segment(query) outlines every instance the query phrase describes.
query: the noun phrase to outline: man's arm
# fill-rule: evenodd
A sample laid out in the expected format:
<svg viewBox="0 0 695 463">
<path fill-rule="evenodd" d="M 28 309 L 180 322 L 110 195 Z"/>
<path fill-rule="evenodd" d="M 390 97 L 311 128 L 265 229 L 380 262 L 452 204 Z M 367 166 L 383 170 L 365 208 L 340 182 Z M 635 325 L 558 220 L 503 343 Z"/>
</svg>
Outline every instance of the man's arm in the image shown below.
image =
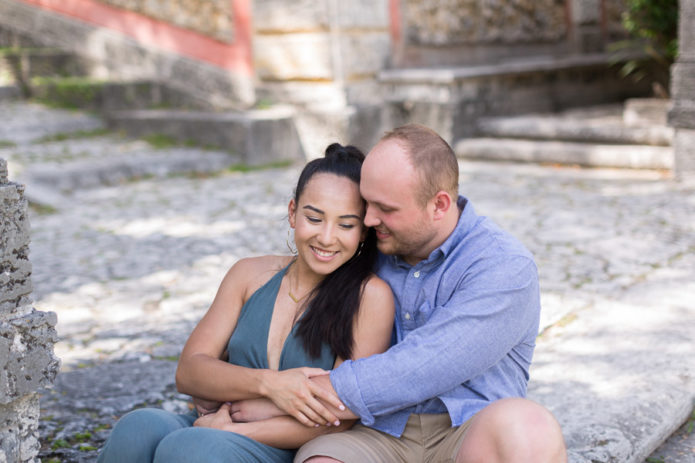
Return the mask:
<svg viewBox="0 0 695 463">
<path fill-rule="evenodd" d="M 368 426 L 374 421 L 374 416 L 388 414 L 425 401 L 448 391 L 492 367 L 520 343 L 538 321 L 539 291 L 535 264 L 528 258 L 519 256 L 511 259 L 488 260 L 481 269 L 442 306 L 436 307 L 426 323 L 411 332 L 401 341 L 384 353 L 355 361 L 347 361 L 331 373 L 330 378 L 333 387 L 344 404 Z M 499 278 L 499 266 L 504 266 L 504 278 Z"/>
</svg>

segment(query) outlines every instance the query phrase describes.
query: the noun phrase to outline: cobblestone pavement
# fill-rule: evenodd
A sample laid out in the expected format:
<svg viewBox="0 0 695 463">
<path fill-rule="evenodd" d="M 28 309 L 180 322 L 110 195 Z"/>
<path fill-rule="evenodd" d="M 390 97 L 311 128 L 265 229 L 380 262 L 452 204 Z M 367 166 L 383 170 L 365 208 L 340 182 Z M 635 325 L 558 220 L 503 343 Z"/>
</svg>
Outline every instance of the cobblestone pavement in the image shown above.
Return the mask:
<svg viewBox="0 0 695 463">
<path fill-rule="evenodd" d="M 207 308 L 226 270 L 240 257 L 269 253 L 287 253 L 286 209 L 299 166 L 242 173 L 226 171 L 211 175 L 159 177 L 72 191 L 62 195 L 57 210 L 31 209 L 34 298 L 36 309 L 57 312 L 60 341 L 55 347 L 63 366 L 54 388 L 43 392 L 41 425 L 42 461 L 93 461 L 115 418 L 136 407 L 153 404 L 173 411 L 187 409 L 186 397 L 177 393 L 172 380 L 177 357 L 189 332 Z M 619 300 L 620 295 L 646 281 L 664 277 L 664 303 L 683 308 L 687 320 L 693 321 L 694 279 L 678 287 L 690 292 L 673 295 L 668 289 L 669 268 L 695 275 L 695 184 L 673 182 L 664 172 L 568 168 L 461 161 L 461 190 L 481 214 L 488 215 L 523 241 L 536 256 L 541 278 L 544 328 L 564 326 L 598 299 Z M 684 446 L 653 456 L 667 463 L 678 461 L 695 462 L 692 437 Z M 27 140 L 17 136 L 17 146 L 0 149 L 0 157 L 13 158 Z M 102 139 L 79 142 L 84 149 L 108 150 Z M 537 349 L 544 350 L 543 336 Z M 9 137 L 0 131 L 0 141 Z"/>
</svg>

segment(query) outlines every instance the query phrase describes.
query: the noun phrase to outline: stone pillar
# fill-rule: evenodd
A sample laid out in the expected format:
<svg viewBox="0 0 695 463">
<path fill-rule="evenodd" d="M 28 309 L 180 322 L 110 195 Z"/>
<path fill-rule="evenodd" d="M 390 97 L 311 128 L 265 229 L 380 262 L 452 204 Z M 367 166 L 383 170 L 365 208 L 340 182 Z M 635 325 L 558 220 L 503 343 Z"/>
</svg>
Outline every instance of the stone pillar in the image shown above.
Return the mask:
<svg viewBox="0 0 695 463">
<path fill-rule="evenodd" d="M 674 145 L 675 159 L 675 174 L 677 179 L 684 180 L 695 180 L 695 117 L 695 1 L 683 0 L 679 2 L 679 55 L 675 64 L 672 68 L 671 81 L 672 108 L 669 115 L 669 123 L 676 129 Z"/>
<path fill-rule="evenodd" d="M 52 384 L 59 367 L 59 360 L 53 355 L 53 346 L 57 339 L 55 328 L 57 314 L 37 311 L 31 305 L 31 265 L 28 258 L 29 248 L 29 226 L 27 214 L 27 202 L 23 195 L 24 187 L 8 181 L 6 161 L 0 158 L 0 462 L 36 462 L 40 446 L 38 438 L 39 404 L 38 389 Z"/>
<path fill-rule="evenodd" d="M 571 27 L 571 40 L 574 51 L 581 53 L 594 52 L 598 52 L 603 50 L 602 18 L 602 9 L 601 0 L 570 0 L 569 4 Z"/>
<path fill-rule="evenodd" d="M 377 81 L 378 74 L 391 57 L 389 0 L 266 0 L 253 2 L 253 61 L 258 81 L 257 96 L 261 103 L 290 103 L 298 109 L 295 120 L 308 158 L 320 156 L 328 142 L 359 143 L 364 150 L 370 148 L 373 136 L 370 130 L 377 133 L 379 112 L 383 100 Z"/>
</svg>

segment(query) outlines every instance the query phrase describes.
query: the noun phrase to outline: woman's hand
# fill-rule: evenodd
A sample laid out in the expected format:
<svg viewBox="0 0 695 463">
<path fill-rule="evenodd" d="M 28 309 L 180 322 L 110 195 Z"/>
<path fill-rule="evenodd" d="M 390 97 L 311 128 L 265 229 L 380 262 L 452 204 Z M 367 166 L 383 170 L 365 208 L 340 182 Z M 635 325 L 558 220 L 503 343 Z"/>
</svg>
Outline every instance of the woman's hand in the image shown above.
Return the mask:
<svg viewBox="0 0 695 463">
<path fill-rule="evenodd" d="M 259 399 L 250 399 L 231 402 L 231 415 L 232 419 L 235 423 L 248 422 L 252 422 L 264 420 L 278 416 L 288 415 L 270 400 L 265 398 Z"/>
<path fill-rule="evenodd" d="M 215 412 L 201 416 L 194 422 L 194 426 L 211 428 L 230 431 L 233 424 L 233 421 L 231 417 L 231 404 L 225 403 Z"/>
<path fill-rule="evenodd" d="M 213 401 L 196 397 L 192 397 L 192 401 L 199 416 L 207 415 L 211 413 L 215 412 L 219 409 L 222 404 L 221 402 Z"/>
<path fill-rule="evenodd" d="M 321 425 L 340 425 L 338 418 L 317 400 L 321 399 L 341 410 L 346 409 L 337 396 L 312 383 L 309 379 L 314 376 L 327 375 L 328 371 L 316 368 L 303 367 L 281 371 L 274 371 L 266 377 L 264 395 L 270 399 L 277 407 L 293 417 L 306 426 L 313 427 Z"/>
</svg>

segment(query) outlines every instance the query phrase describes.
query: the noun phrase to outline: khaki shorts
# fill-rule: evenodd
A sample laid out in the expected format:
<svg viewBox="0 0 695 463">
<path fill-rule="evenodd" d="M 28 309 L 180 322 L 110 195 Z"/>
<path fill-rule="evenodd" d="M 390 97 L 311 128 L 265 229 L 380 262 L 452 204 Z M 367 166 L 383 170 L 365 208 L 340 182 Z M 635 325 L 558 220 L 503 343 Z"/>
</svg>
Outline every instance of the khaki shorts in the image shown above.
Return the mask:
<svg viewBox="0 0 695 463">
<path fill-rule="evenodd" d="M 357 424 L 348 431 L 321 436 L 310 441 L 300 448 L 295 457 L 294 463 L 301 463 L 312 456 L 328 456 L 345 463 L 393 463 L 397 462 L 412 463 L 420 462 L 437 463 L 450 463 L 454 462 L 466 431 L 470 425 L 472 418 L 458 427 L 452 427 L 448 414 L 413 414 L 409 417 L 405 430 L 400 438 Z"/>
</svg>

